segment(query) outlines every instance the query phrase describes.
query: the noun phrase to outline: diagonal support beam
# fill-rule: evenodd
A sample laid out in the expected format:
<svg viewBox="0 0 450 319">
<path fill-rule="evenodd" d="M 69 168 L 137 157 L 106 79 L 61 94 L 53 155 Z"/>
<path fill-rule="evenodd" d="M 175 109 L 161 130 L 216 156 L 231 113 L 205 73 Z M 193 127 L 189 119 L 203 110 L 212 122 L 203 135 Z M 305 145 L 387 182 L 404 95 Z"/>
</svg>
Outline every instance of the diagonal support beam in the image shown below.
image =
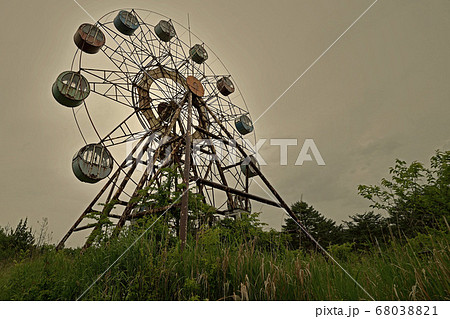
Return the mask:
<svg viewBox="0 0 450 319">
<path fill-rule="evenodd" d="M 126 207 L 122 215 L 117 224 L 113 234 L 115 236 L 117 236 L 127 220 L 132 210 L 137 204 L 130 201 Z M 171 122 L 166 128 L 163 136 L 168 136 L 172 130 L 177 120 L 180 115 L 182 106 L 184 105 L 186 99 L 183 99 L 172 118 Z M 146 169 L 134 191 L 132 198 L 137 197 L 139 192 L 143 187 L 148 178 L 150 173 L 150 169 Z M 162 148 L 161 145 L 156 149 L 153 159 L 153 166 L 158 158 Z"/>
<path fill-rule="evenodd" d="M 58 244 L 56 248 L 58 250 L 64 247 L 64 245 L 67 240 L 83 220 L 87 214 L 88 214 L 92 211 L 94 206 L 110 186 L 112 187 L 111 190 L 112 190 L 114 186 L 114 182 L 118 177 L 120 173 L 126 165 L 127 159 L 117 168 L 112 177 L 108 179 L 108 180 L 101 190 L 83 212 L 77 220 Z M 149 133 L 148 133 L 138 142 L 131 152 L 131 154 L 134 154 L 143 141 L 147 137 Z"/>
<path fill-rule="evenodd" d="M 257 196 L 257 195 L 250 194 L 240 190 L 236 189 L 217 183 L 204 179 L 200 178 L 196 180 L 197 184 L 211 187 L 233 194 L 241 196 L 245 198 L 257 201 L 262 203 L 281 208 L 281 204 L 265 198 Z"/>
<path fill-rule="evenodd" d="M 262 173 L 260 169 L 250 160 L 249 164 L 256 172 L 266 186 L 280 203 L 280 207 L 284 208 L 291 218 L 298 222 L 303 228 L 304 226 L 300 221 L 297 216 L 293 213 L 291 209 L 274 188 L 267 179 Z M 227 136 L 231 141 L 234 140 L 232 135 L 221 122 L 217 117 L 206 104 L 203 100 L 199 100 L 200 104 L 201 102 L 205 108 L 222 130 Z M 247 153 L 244 149 L 239 143 L 235 143 L 235 145 L 238 150 L 244 157 L 244 158 L 249 157 Z"/>
</svg>

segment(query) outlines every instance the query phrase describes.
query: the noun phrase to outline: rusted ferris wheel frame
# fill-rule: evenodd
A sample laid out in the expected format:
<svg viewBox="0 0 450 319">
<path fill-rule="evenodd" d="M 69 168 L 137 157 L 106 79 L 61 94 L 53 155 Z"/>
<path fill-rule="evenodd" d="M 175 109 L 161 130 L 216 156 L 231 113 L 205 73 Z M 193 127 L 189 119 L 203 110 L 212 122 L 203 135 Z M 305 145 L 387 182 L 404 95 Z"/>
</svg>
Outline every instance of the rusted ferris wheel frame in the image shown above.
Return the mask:
<svg viewBox="0 0 450 319">
<path fill-rule="evenodd" d="M 236 148 L 244 159 L 251 155 L 251 149 L 242 138 L 241 134 L 252 133 L 255 142 L 256 138 L 245 101 L 238 87 L 231 82 L 231 75 L 221 61 L 205 43 L 192 47 L 181 40 L 176 33 L 171 37 L 167 34 L 165 39 L 176 39 L 179 47 L 175 47 L 176 54 L 167 54 L 162 61 L 158 60 L 166 49 L 165 45 L 158 41 L 158 48 L 151 46 L 147 48 L 145 43 L 156 40 L 149 25 L 134 10 L 128 11 L 135 16 L 140 25 L 135 30 L 141 30 L 134 35 L 134 30 L 127 30 L 129 38 L 123 36 L 112 30 L 112 24 L 119 30 L 125 28 L 118 19 L 123 11 L 115 10 L 105 15 L 88 31 L 95 30 L 95 39 L 100 47 L 89 47 L 87 54 L 102 51 L 118 70 L 88 68 L 82 66 L 82 50 L 78 50 L 73 59 L 71 70 L 76 69 L 75 64 L 78 59 L 78 74 L 99 80 L 91 82 L 91 91 L 132 109 L 132 113 L 121 122 L 108 135 L 100 135 L 89 112 L 86 102 L 83 100 L 82 106 L 99 140 L 97 144 L 106 148 L 121 144 L 132 139 L 140 139 L 138 144 L 121 164 L 114 160 L 118 168 L 57 246 L 60 249 L 73 232 L 94 228 L 84 247 L 88 247 L 93 242 L 92 234 L 102 226 L 98 223 L 79 226 L 85 217 L 93 212 L 103 217 L 118 219 L 115 232 L 118 233 L 126 221 L 160 211 L 150 208 L 143 212 L 132 213 L 136 205 L 119 199 L 129 181 L 136 186 L 132 196 L 126 194 L 131 200 L 147 182 L 156 180 L 160 170 L 146 171 L 137 182 L 132 176 L 140 162 L 136 155 L 139 145 L 144 144 L 143 150 L 147 151 L 151 142 L 143 143 L 150 133 L 159 132 L 171 138 L 171 143 L 164 142 L 155 149 L 153 159 L 155 164 L 159 157 L 162 147 L 172 145 L 172 151 L 168 158 L 177 158 L 176 151 L 185 146 L 185 161 L 178 164 L 184 165 L 183 182 L 187 185 L 194 180 L 201 194 L 208 186 L 212 196 L 207 199 L 215 206 L 214 191 L 219 190 L 225 192 L 229 209 L 234 210 L 233 195 L 245 198 L 245 209 L 249 209 L 249 200 L 255 200 L 270 205 L 286 209 L 290 215 L 294 216 L 287 205 L 264 176 L 254 161 L 247 163 L 245 174 L 241 175 L 239 169 L 242 163 L 224 166 L 216 160 L 204 165 L 203 171 L 197 171 L 196 167 L 190 165 L 191 158 L 190 154 L 191 138 L 196 137 L 210 138 Z M 279 202 L 249 194 L 249 181 L 252 176 L 259 176 Z M 153 102 L 160 99 L 162 104 L 173 100 L 178 107 L 168 119 L 155 115 Z M 102 211 L 95 211 L 94 206 L 110 187 L 106 202 L 126 207 L 121 215 L 111 214 L 111 205 L 105 205 Z M 208 56 L 201 50 L 206 50 L 220 62 L 227 74 L 217 75 L 205 61 Z M 136 116 L 143 127 L 144 132 L 133 132 L 127 122 Z M 242 101 L 244 109 L 234 104 L 229 96 L 234 90 L 238 91 L 238 96 Z M 229 185 L 224 170 L 235 170 L 237 174 L 231 174 L 238 182 L 234 185 Z M 182 223 L 186 224 L 187 212 L 187 194 L 182 199 Z M 99 33 L 100 28 L 105 32 L 106 39 L 112 38 L 117 47 L 109 47 Z M 78 35 L 83 26 L 75 34 L 75 43 L 83 49 L 81 41 L 87 38 Z M 216 145 L 208 145 L 209 151 L 203 150 L 206 154 L 217 155 Z M 169 19 L 171 25 L 175 24 L 189 34 L 189 40 L 193 34 L 187 28 Z M 167 19 L 169 18 L 149 10 L 138 10 L 151 14 Z M 86 141 L 74 110 L 74 116 L 82 137 Z M 120 12 L 113 21 L 104 21 L 116 12 Z M 108 91 L 99 91 L 98 86 L 109 85 Z M 180 136 L 172 135 L 178 122 Z M 119 130 L 123 132 L 123 136 L 111 137 Z M 151 86 L 156 83 L 158 91 L 152 92 Z M 184 47 L 190 48 L 188 57 L 183 50 Z M 181 111 L 187 102 L 187 115 Z M 176 87 L 167 86 L 169 80 L 174 82 Z M 189 134 L 191 125 L 196 132 Z M 133 49 L 130 53 L 122 45 Z M 119 185 L 120 174 L 125 175 Z M 144 25 L 147 29 L 143 36 L 142 29 Z M 162 64 L 165 60 L 172 68 Z M 114 88 L 113 94 L 108 93 L 110 88 Z M 206 67 L 211 73 L 207 76 Z M 182 126 L 186 119 L 187 127 Z M 170 122 L 161 123 L 171 118 Z M 195 117 L 196 123 L 191 122 Z M 165 83 L 166 90 L 162 90 Z M 139 39 L 141 44 L 137 45 Z"/>
</svg>

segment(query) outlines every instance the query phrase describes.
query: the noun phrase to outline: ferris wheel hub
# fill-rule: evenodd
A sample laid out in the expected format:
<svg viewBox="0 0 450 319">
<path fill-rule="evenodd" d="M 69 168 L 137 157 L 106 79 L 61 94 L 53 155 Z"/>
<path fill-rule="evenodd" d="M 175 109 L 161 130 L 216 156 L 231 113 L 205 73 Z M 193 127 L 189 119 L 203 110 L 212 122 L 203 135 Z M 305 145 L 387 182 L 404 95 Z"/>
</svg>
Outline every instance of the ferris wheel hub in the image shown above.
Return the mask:
<svg viewBox="0 0 450 319">
<path fill-rule="evenodd" d="M 196 78 L 192 76 L 188 76 L 186 80 L 188 86 L 191 92 L 198 97 L 203 97 L 204 95 L 204 88 L 201 82 Z"/>
</svg>

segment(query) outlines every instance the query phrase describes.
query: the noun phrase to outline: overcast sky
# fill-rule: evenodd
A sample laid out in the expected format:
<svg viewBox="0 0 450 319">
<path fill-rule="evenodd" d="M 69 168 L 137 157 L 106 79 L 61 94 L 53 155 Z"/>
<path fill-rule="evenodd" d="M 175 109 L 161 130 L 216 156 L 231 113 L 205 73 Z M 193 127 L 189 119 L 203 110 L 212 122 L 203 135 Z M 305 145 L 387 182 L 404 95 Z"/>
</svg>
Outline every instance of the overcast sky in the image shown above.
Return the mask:
<svg viewBox="0 0 450 319">
<path fill-rule="evenodd" d="M 449 109 L 450 4 L 449 0 L 379 0 L 255 125 L 257 137 L 268 139 L 260 152 L 269 165 L 262 168 L 264 173 L 289 204 L 302 198 L 328 217 L 340 221 L 353 214 L 367 211 L 369 203 L 357 195 L 357 185 L 378 183 L 397 159 L 427 162 L 436 149 L 448 150 L 450 146 Z M 2 1 L 0 8 L 3 30 L 0 36 L 1 63 L 0 86 L 2 102 L 0 107 L 1 159 L 1 204 L 0 225 L 16 225 L 21 218 L 28 217 L 32 225 L 43 218 L 48 218 L 54 241 L 58 241 L 102 186 L 82 184 L 74 177 L 70 166 L 72 156 L 83 144 L 69 110 L 56 103 L 51 94 L 51 86 L 58 74 L 69 68 L 75 48 L 72 37 L 77 27 L 91 19 L 72 0 Z M 246 100 L 254 120 L 261 114 L 372 4 L 372 0 L 342 0 L 250 1 L 246 0 L 206 1 L 173 0 L 163 1 L 93 1 L 79 0 L 80 4 L 97 19 L 107 12 L 124 7 L 143 8 L 162 13 L 185 25 L 189 12 L 192 30 L 215 51 L 233 75 Z M 298 166 L 293 165 L 305 139 L 313 139 L 327 165 L 319 167 L 315 161 Z M 288 166 L 279 166 L 279 147 L 270 145 L 269 140 L 276 138 L 298 139 L 298 145 L 289 147 Z M 253 208 L 264 212 L 262 219 L 278 230 L 283 219 L 282 212 L 254 203 Z M 253 191 L 261 195 L 265 194 L 253 184 Z"/>
</svg>

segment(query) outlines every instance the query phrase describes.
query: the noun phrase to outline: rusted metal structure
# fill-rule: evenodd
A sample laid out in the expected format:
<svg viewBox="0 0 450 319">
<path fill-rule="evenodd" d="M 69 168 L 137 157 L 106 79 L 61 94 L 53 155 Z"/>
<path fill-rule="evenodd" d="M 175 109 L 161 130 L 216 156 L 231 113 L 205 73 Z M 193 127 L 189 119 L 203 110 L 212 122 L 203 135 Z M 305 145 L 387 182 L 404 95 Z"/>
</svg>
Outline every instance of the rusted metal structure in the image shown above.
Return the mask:
<svg viewBox="0 0 450 319">
<path fill-rule="evenodd" d="M 217 209 L 217 213 L 236 218 L 243 212 L 251 209 L 251 201 L 256 201 L 284 209 L 295 218 L 287 205 L 262 173 L 248 139 L 255 138 L 253 125 L 243 97 L 228 71 L 217 56 L 198 38 L 181 25 L 164 16 L 145 10 L 117 10 L 107 14 L 94 24 L 82 24 L 75 33 L 74 40 L 77 49 L 70 70 L 58 76 L 52 88 L 53 95 L 60 104 L 71 108 L 81 134 L 86 144 L 74 156 L 72 164 L 74 174 L 81 182 L 94 183 L 104 180 L 105 184 L 75 222 L 56 247 L 61 248 L 72 234 L 85 230 L 91 230 L 84 247 L 91 245 L 95 232 L 105 226 L 104 220 L 109 220 L 113 225 L 113 234 L 118 234 L 126 223 L 148 215 L 164 213 L 169 207 L 139 207 L 134 199 L 145 190 L 151 192 L 164 182 L 163 169 L 172 165 L 179 170 L 183 179 L 176 182 L 186 187 L 180 202 L 174 204 L 181 207 L 180 238 L 183 246 L 186 240 L 186 227 L 189 217 L 188 202 L 189 190 L 201 194 L 205 202 Z M 90 112 L 100 106 L 88 103 L 89 93 L 93 93 L 111 105 L 124 107 L 130 114 L 103 135 L 95 124 Z M 261 197 L 250 193 L 251 178 L 259 178 L 272 195 L 272 199 Z M 84 114 L 93 129 L 95 141 L 89 141 L 82 129 L 80 114 Z M 89 66 L 92 61 L 89 56 L 95 54 L 103 56 L 102 68 Z M 123 156 L 113 154 L 115 149 L 125 145 L 131 145 Z M 192 35 L 197 44 L 191 45 Z M 109 108 L 107 114 L 113 114 Z"/>
</svg>

